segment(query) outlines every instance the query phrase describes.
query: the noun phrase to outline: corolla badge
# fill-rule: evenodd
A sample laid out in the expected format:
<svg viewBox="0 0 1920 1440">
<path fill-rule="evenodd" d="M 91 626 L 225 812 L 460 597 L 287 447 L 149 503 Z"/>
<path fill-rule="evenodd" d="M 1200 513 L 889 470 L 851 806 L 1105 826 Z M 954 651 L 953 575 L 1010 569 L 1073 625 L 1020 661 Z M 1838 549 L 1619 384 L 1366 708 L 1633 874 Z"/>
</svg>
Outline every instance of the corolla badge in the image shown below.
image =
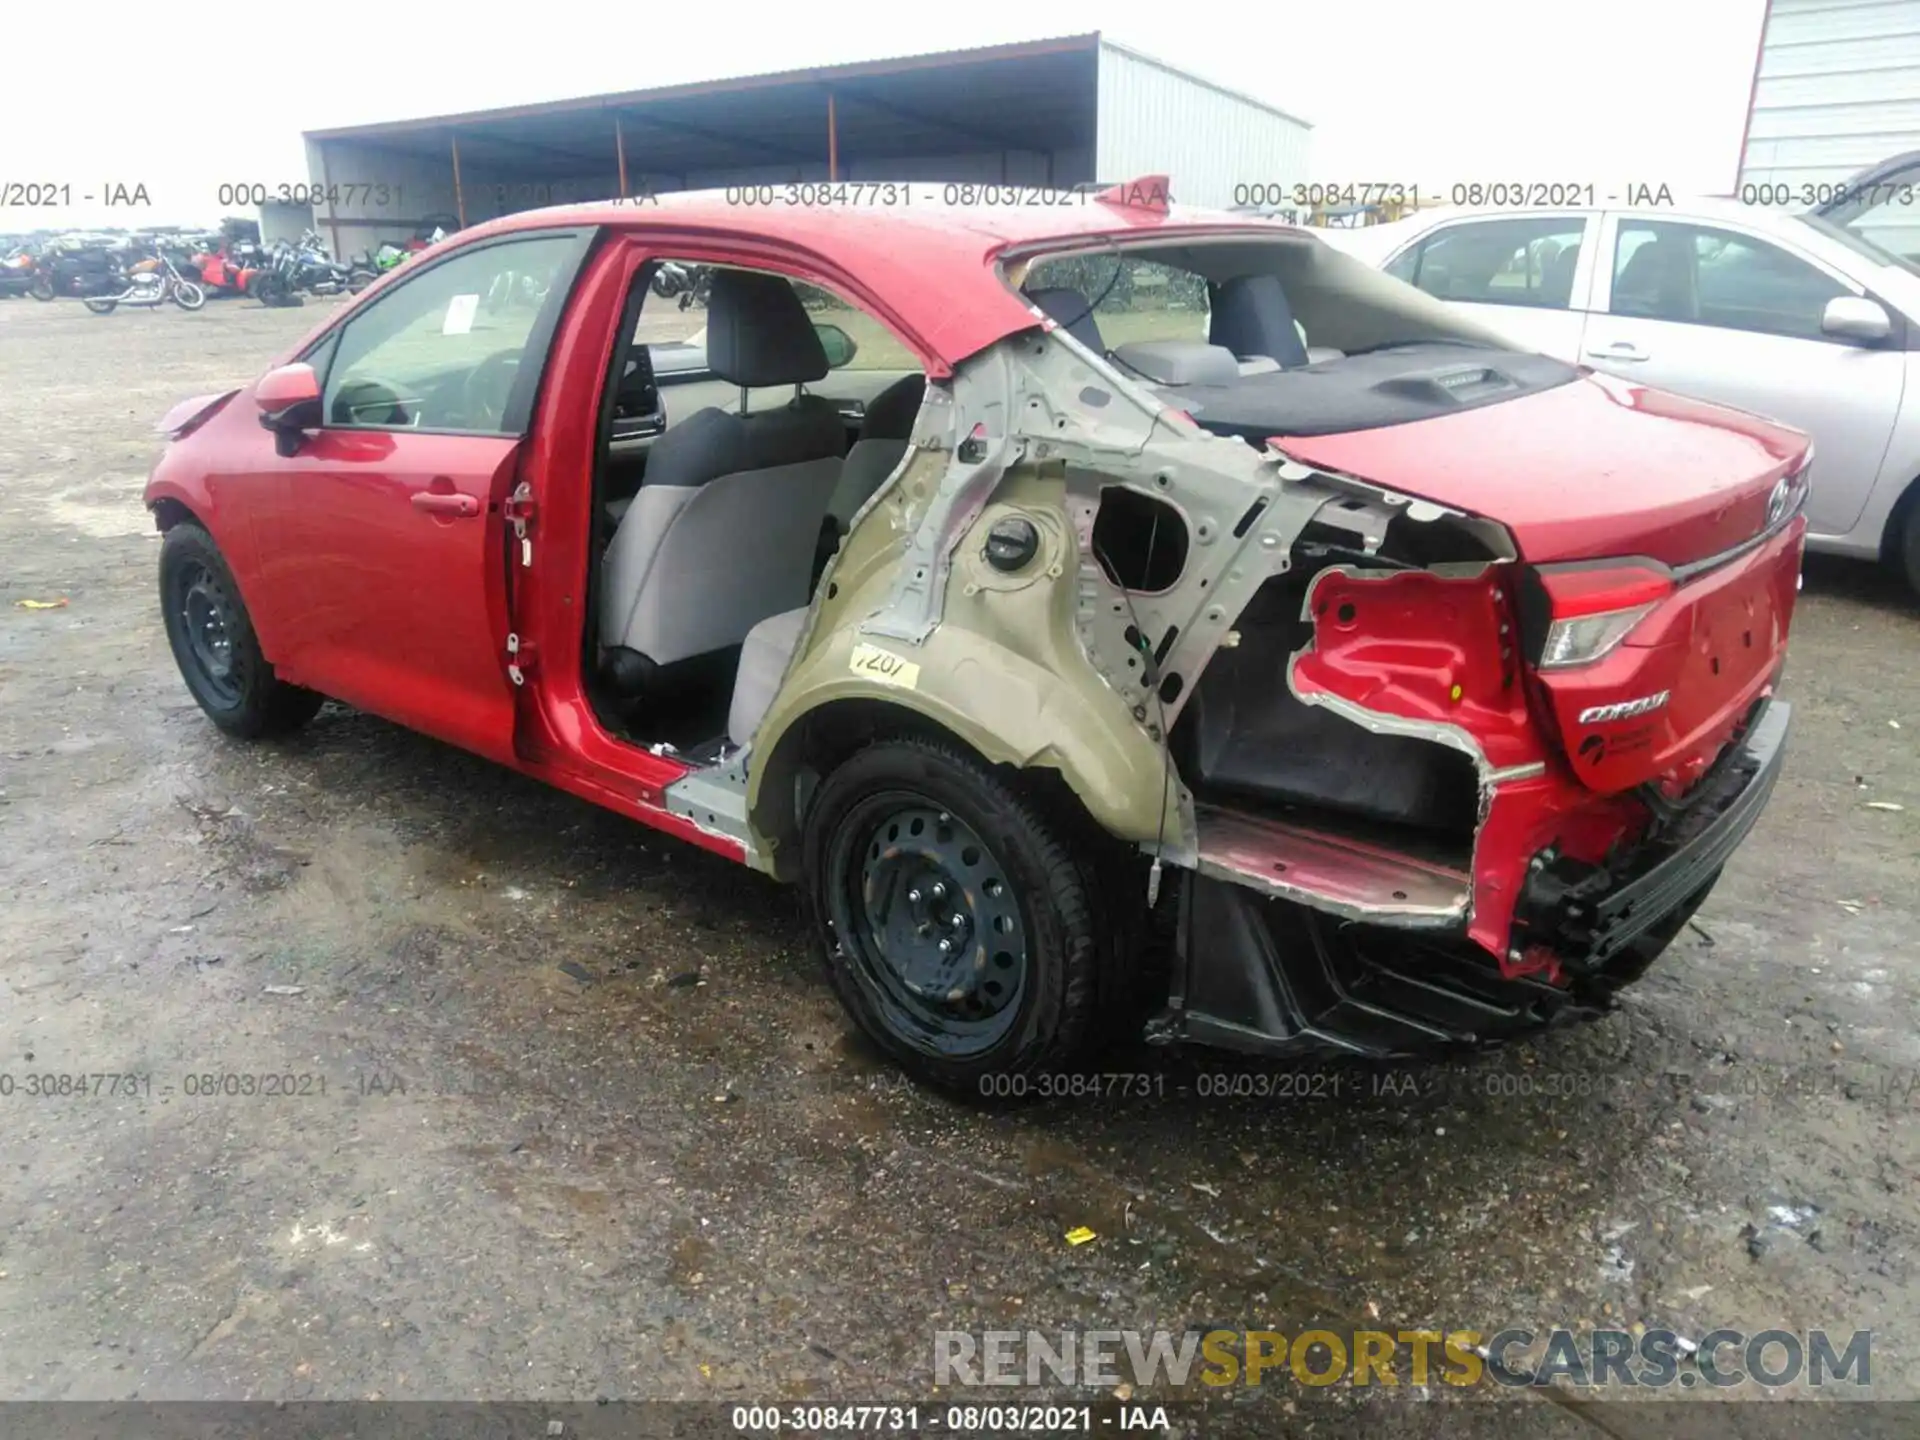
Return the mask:
<svg viewBox="0 0 1920 1440">
<path fill-rule="evenodd" d="M 1582 725 L 1601 724 L 1646 715 L 1663 708 L 1669 701 L 1670 691 L 1663 691 L 1628 701 L 1591 707 L 1584 710 L 1578 715 L 1578 723 Z"/>
</svg>

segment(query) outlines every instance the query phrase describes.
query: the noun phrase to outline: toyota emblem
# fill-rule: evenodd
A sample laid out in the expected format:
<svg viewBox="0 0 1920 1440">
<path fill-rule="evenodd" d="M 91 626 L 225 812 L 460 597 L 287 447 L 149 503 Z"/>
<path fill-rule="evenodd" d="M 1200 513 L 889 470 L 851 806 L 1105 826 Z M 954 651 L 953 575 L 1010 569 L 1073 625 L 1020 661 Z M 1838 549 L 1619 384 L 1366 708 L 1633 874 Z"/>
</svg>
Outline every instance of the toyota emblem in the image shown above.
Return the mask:
<svg viewBox="0 0 1920 1440">
<path fill-rule="evenodd" d="M 1769 498 L 1767 510 L 1767 527 L 1771 528 L 1783 518 L 1787 512 L 1793 489 L 1791 478 L 1782 478 L 1774 486 Z"/>
</svg>

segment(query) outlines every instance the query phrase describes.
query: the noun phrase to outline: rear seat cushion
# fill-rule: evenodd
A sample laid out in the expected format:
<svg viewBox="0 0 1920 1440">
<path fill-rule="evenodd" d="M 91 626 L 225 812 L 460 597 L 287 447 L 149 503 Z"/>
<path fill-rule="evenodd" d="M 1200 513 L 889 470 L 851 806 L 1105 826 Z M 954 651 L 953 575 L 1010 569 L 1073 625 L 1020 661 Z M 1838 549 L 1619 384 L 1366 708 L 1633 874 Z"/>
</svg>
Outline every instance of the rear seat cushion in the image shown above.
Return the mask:
<svg viewBox="0 0 1920 1440">
<path fill-rule="evenodd" d="M 810 612 L 804 606 L 763 619 L 749 631 L 742 647 L 729 713 L 728 736 L 737 746 L 747 744 L 774 700 Z"/>
</svg>

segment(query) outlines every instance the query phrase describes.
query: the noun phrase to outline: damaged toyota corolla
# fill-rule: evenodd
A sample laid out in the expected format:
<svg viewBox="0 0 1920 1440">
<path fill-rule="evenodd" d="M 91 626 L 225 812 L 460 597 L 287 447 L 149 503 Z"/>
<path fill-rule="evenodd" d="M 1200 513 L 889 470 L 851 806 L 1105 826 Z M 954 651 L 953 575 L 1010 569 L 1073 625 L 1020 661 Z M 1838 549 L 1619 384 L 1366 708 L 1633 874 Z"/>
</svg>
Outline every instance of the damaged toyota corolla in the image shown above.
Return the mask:
<svg viewBox="0 0 1920 1440">
<path fill-rule="evenodd" d="M 145 496 L 160 529 L 163 622 L 188 688 L 220 728 L 250 738 L 292 729 L 330 697 L 452 742 L 801 888 L 832 985 L 858 1025 L 913 1075 L 972 1094 L 997 1075 L 1061 1071 L 1121 1036 L 1218 1044 L 1269 1056 L 1397 1056 L 1499 1041 L 1605 1010 L 1682 928 L 1761 813 L 1781 766 L 1789 708 L 1774 697 L 1798 586 L 1810 446 L 1800 432 L 1523 353 L 1442 304 L 1294 229 L 1171 204 L 1155 180 L 957 210 L 934 187 L 868 186 L 836 205 L 738 206 L 715 193 L 524 213 L 465 230 L 351 302 L 247 388 L 177 406 Z M 708 269 L 705 313 L 647 301 L 666 263 Z"/>
</svg>

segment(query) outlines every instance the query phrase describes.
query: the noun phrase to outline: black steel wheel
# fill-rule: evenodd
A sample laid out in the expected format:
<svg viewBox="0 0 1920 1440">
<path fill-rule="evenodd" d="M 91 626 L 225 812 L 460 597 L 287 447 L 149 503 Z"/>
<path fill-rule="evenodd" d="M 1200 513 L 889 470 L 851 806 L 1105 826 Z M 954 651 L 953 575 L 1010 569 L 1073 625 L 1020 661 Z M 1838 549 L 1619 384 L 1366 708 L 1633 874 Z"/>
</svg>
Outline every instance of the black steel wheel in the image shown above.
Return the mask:
<svg viewBox="0 0 1920 1440">
<path fill-rule="evenodd" d="M 1071 854 L 1062 829 L 994 771 L 956 748 L 917 738 L 877 742 L 853 756 L 824 779 L 805 820 L 804 863 L 810 913 L 835 992 L 869 1038 L 917 1078 L 975 1099 L 1022 1098 L 1027 1076 L 1072 1068 L 1092 1047 L 1102 968 L 1114 963 L 1096 925 L 1090 857 Z"/>
<path fill-rule="evenodd" d="M 168 531 L 161 552 L 160 585 L 163 618 L 170 646 L 187 687 L 203 710 L 221 729 L 245 739 L 290 732 L 310 719 L 325 701 L 319 694 L 281 681 L 262 652 L 236 582 L 210 535 L 195 523 L 180 523 Z"/>
</svg>

